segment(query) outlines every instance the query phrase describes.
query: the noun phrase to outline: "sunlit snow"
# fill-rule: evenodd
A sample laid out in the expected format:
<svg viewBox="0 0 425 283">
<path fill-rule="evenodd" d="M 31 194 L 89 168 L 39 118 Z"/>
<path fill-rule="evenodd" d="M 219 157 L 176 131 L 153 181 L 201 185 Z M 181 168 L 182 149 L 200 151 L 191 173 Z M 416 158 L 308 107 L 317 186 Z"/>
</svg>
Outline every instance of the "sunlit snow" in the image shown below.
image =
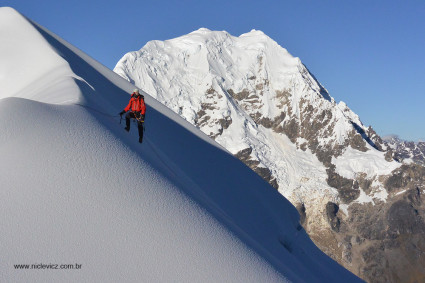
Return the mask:
<svg viewBox="0 0 425 283">
<path fill-rule="evenodd" d="M 130 134 L 124 131 L 117 115 L 127 103 L 133 86 L 68 43 L 9 8 L 0 8 L 0 212 L 1 234 L 0 281 L 5 282 L 309 282 L 358 281 L 358 279 L 317 249 L 300 226 L 298 213 L 292 205 L 258 176 L 220 146 L 146 93 L 147 106 L 145 141 L 139 145 L 134 125 Z M 82 264 L 80 270 L 56 270 L 14 269 L 15 264 L 42 264 Z"/>
</svg>

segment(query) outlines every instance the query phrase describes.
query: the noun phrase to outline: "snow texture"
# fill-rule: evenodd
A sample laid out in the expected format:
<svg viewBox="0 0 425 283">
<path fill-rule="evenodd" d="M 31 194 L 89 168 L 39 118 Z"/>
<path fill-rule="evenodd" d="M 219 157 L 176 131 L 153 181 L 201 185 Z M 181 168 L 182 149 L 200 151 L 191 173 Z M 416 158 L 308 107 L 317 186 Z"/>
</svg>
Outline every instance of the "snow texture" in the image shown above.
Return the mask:
<svg viewBox="0 0 425 283">
<path fill-rule="evenodd" d="M 117 115 L 127 103 L 133 86 L 79 50 L 42 27 L 27 19 L 11 8 L 0 8 L 0 224 L 2 228 L 0 235 L 0 282 L 7 282 L 303 282 L 355 282 L 359 280 L 324 254 L 313 244 L 299 224 L 299 215 L 294 207 L 256 174 L 220 146 L 146 93 L 147 110 L 145 140 L 141 146 L 138 142 L 134 123 L 130 133 L 124 131 Z M 14 264 L 41 264 L 82 264 L 80 270 L 14 270 Z M 206 65 L 200 61 L 197 65 L 200 69 Z"/>
<path fill-rule="evenodd" d="M 393 161 L 389 162 L 385 160 L 384 154 L 386 153 L 371 149 L 365 152 L 361 152 L 352 148 L 353 147 L 348 147 L 344 153 L 336 158 L 333 157 L 332 162 L 336 166 L 338 174 L 346 178 L 353 179 L 359 174 L 364 173 L 368 176 L 374 177 L 372 176 L 389 175 L 394 170 L 401 166 L 401 164 L 397 162 Z"/>
</svg>

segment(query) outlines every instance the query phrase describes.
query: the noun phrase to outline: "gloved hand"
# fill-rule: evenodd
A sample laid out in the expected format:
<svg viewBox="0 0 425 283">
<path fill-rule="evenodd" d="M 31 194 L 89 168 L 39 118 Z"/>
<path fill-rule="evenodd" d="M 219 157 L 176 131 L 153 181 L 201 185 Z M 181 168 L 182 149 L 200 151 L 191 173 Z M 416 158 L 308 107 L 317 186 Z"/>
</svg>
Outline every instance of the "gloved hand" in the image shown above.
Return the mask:
<svg viewBox="0 0 425 283">
<path fill-rule="evenodd" d="M 142 121 L 146 120 L 145 119 L 145 114 L 141 114 L 140 119 Z"/>
<path fill-rule="evenodd" d="M 119 115 L 121 116 L 126 113 L 124 110 L 120 112 Z"/>
</svg>

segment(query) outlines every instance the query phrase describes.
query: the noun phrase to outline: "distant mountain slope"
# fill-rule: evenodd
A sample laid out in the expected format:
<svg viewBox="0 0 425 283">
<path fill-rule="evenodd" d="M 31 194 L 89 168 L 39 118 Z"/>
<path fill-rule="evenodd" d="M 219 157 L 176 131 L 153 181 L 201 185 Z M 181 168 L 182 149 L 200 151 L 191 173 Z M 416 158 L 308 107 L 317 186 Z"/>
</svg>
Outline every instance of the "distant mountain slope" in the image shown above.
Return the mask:
<svg viewBox="0 0 425 283">
<path fill-rule="evenodd" d="M 418 142 L 406 141 L 402 140 L 396 136 L 388 136 L 383 138 L 384 140 L 394 153 L 394 157 L 400 161 L 409 162 L 414 162 L 420 164 L 425 165 L 425 142 L 422 141 Z"/>
<path fill-rule="evenodd" d="M 68 43 L 9 8 L 0 8 L 0 150 L 0 219 L 1 227 L 0 282 L 144 282 L 312 282 L 316 281 L 337 282 L 342 279 L 351 282 L 359 282 L 357 278 L 317 249 L 300 225 L 297 210 L 257 175 L 201 132 L 147 94 L 146 140 L 141 146 L 137 141 L 135 131 L 125 132 L 117 114 L 126 104 L 133 86 Z M 73 270 L 51 270 L 57 264 L 58 268 L 67 267 Z"/>
<path fill-rule="evenodd" d="M 113 70 L 121 76 L 146 91 L 211 137 L 259 174 L 297 207 L 304 227 L 318 246 L 350 270 L 371 282 L 397 282 L 397 277 L 407 281 L 411 278 L 425 278 L 425 263 L 420 258 L 421 248 L 412 249 L 417 259 L 406 258 L 400 244 L 411 244 L 417 234 L 424 236 L 420 230 L 405 229 L 397 238 L 390 231 L 405 221 L 423 223 L 422 216 L 408 213 L 408 219 L 395 213 L 400 198 L 407 198 L 406 203 L 418 211 L 423 211 L 424 207 L 420 195 L 417 203 L 413 204 L 410 196 L 425 190 L 425 175 L 420 166 L 403 165 L 393 159 L 392 151 L 371 127 L 364 126 L 358 116 L 343 102 L 336 102 L 303 64 L 261 31 L 253 30 L 236 38 L 225 31 L 213 31 L 203 28 L 186 35 L 165 41 L 150 41 L 142 49 L 125 54 Z M 417 177 L 414 179 L 403 179 L 406 172 Z M 401 267 L 412 263 L 416 267 L 407 268 Z M 381 246 L 382 241 L 390 242 L 385 247 Z M 425 240 L 420 240 L 418 246 L 425 245 Z M 378 279 L 375 274 L 383 274 Z"/>
</svg>

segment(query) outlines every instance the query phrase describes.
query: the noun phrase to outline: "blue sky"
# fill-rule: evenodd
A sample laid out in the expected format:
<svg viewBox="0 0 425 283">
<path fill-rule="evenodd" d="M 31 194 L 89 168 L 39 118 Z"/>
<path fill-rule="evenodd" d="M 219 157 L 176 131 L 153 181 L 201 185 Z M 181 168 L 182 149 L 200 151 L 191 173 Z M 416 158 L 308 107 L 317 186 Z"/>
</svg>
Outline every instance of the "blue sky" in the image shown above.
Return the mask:
<svg viewBox="0 0 425 283">
<path fill-rule="evenodd" d="M 261 30 L 302 61 L 337 101 L 344 101 L 358 115 L 366 126 L 370 125 L 382 136 L 389 134 L 398 134 L 401 138 L 409 140 L 425 140 L 425 1 L 419 0 L 392 1 L 350 0 L 296 0 L 292 1 L 276 0 L 253 1 L 211 0 L 150 1 L 122 0 L 118 1 L 78 0 L 69 1 L 47 0 L 40 1 L 28 0 L 1 0 L 1 6 L 10 6 L 68 41 L 111 69 L 125 53 L 142 48 L 149 40 L 164 40 L 174 38 L 204 27 L 213 30 L 225 30 L 236 37 L 253 29 Z"/>
</svg>

